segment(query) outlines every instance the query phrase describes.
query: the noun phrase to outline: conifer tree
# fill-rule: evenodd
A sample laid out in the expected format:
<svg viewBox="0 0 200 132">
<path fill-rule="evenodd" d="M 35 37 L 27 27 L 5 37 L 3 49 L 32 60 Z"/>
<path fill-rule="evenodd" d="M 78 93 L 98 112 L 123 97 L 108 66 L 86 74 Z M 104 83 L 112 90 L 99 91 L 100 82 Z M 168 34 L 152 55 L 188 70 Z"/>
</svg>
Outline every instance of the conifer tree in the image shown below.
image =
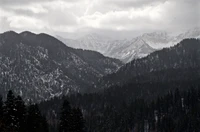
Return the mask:
<svg viewBox="0 0 200 132">
<path fill-rule="evenodd" d="M 41 123 L 42 127 L 42 132 L 49 132 L 48 128 L 49 130 L 48 125 L 46 118 L 44 117 L 46 116 L 42 116 L 41 121 L 42 119 Z"/>
<path fill-rule="evenodd" d="M 43 131 L 47 132 L 49 130 L 46 130 L 47 125 L 46 120 L 45 118 L 44 120 L 44 116 L 43 118 L 37 104 L 33 105 L 30 105 L 28 109 L 26 124 L 27 128 L 27 131 L 32 132 L 45 132 Z"/>
<path fill-rule="evenodd" d="M 70 105 L 68 101 L 66 100 L 64 100 L 63 105 L 61 109 L 60 121 L 59 128 L 59 132 L 72 132 L 73 128 L 72 127 L 72 110 Z"/>
<path fill-rule="evenodd" d="M 81 110 L 78 108 L 74 108 L 72 111 L 72 117 L 73 117 L 72 122 L 72 126 L 73 128 L 72 127 L 73 132 L 83 132 L 84 130 L 84 120 Z"/>
<path fill-rule="evenodd" d="M 16 114 L 17 125 L 18 129 L 17 127 L 17 131 L 21 132 L 25 132 L 26 131 L 25 128 L 26 123 L 25 125 L 26 121 L 25 123 L 26 115 L 26 107 L 24 103 L 24 102 L 20 96 L 17 96 L 16 101 L 16 106 L 17 116 Z"/>
<path fill-rule="evenodd" d="M 0 131 L 3 131 L 4 126 L 3 119 L 3 103 L 1 95 L 0 98 Z"/>
<path fill-rule="evenodd" d="M 18 127 L 17 116 L 16 101 L 16 99 L 12 91 L 10 90 L 7 95 L 7 101 L 6 99 L 5 104 L 3 108 L 3 121 L 5 124 L 7 131 L 12 132 L 16 132 Z"/>
<path fill-rule="evenodd" d="M 3 114 L 3 103 L 1 95 L 0 97 L 0 120 L 2 120 Z"/>
</svg>

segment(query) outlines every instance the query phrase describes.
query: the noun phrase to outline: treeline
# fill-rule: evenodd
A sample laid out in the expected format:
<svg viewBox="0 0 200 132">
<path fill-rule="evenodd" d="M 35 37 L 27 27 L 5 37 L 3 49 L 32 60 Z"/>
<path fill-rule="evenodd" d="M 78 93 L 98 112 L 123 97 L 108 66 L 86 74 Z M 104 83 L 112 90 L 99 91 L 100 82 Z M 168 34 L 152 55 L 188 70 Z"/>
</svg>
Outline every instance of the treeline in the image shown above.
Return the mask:
<svg viewBox="0 0 200 132">
<path fill-rule="evenodd" d="M 61 101 L 67 99 L 74 106 L 80 107 L 83 112 L 84 118 L 86 122 L 85 130 L 89 132 L 129 132 L 192 132 L 200 132 L 200 86 L 198 82 L 194 81 L 193 82 L 171 83 L 167 85 L 159 83 L 139 84 L 135 85 L 131 84 L 125 87 L 121 87 L 113 89 L 106 90 L 104 94 L 92 93 L 94 94 L 83 94 L 85 95 L 77 94 L 71 95 L 67 97 L 61 98 L 55 98 L 49 101 L 42 102 L 39 106 L 44 113 L 46 112 L 47 117 L 51 122 L 50 127 L 55 128 L 60 125 L 56 125 L 58 122 L 60 110 L 59 108 L 62 104 Z M 57 132 L 57 129 L 51 129 L 51 132 Z M 137 90 L 132 91 L 133 88 L 137 88 Z M 149 87 L 152 91 L 147 90 Z M 131 95 L 134 93 L 138 96 Z M 144 96 L 148 96 L 150 97 L 145 98 Z M 156 92 L 157 90 L 157 94 L 152 94 Z M 143 96 L 139 96 L 139 95 L 143 94 Z M 161 89 L 158 91 L 159 87 Z M 178 87 L 179 89 L 174 88 Z"/>
<path fill-rule="evenodd" d="M 27 107 L 24 102 L 20 96 L 15 96 L 12 91 L 9 91 L 7 95 L 7 98 L 5 102 L 4 103 L 1 97 L 0 100 L 0 131 L 3 132 L 48 132 L 48 125 L 45 117 L 43 116 L 42 115 L 37 104 L 29 104 Z"/>
<path fill-rule="evenodd" d="M 41 114 L 40 110 L 37 104 L 31 104 L 25 105 L 25 103 L 20 96 L 15 96 L 12 91 L 9 91 L 7 95 L 7 99 L 3 102 L 2 98 L 0 98 L 0 132 L 49 132 L 50 128 L 49 127 L 50 122 L 46 120 L 45 116 Z M 81 110 L 78 108 L 72 108 L 67 100 L 64 100 L 64 102 L 62 108 L 60 109 L 61 113 L 59 113 L 60 117 L 57 122 L 58 127 L 56 128 L 57 130 L 55 131 L 66 132 L 81 132 L 85 131 L 85 122 L 83 118 Z"/>
<path fill-rule="evenodd" d="M 104 108 L 100 114 L 92 115 L 88 116 L 88 125 L 91 130 L 91 132 L 95 131 L 102 132 L 129 132 L 127 131 L 134 132 L 200 132 L 200 90 L 192 89 L 182 92 L 177 89 L 174 93 L 170 92 L 163 97 L 159 97 L 154 101 L 149 102 L 149 101 L 142 99 L 137 99 L 129 103 L 124 102 L 118 107 L 113 106 L 115 105 L 110 105 L 104 106 Z"/>
</svg>

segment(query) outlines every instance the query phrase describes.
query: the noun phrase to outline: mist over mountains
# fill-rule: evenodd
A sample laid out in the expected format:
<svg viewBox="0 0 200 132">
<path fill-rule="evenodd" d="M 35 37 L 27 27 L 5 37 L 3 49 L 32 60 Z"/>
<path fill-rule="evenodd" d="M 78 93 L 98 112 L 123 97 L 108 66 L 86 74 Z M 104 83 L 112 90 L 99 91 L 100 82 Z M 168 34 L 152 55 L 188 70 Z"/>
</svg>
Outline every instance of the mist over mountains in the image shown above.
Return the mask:
<svg viewBox="0 0 200 132">
<path fill-rule="evenodd" d="M 57 38 L 67 45 L 67 46 L 80 49 L 87 49 L 99 52 L 106 56 L 119 59 L 125 63 L 132 61 L 134 59 L 140 58 L 144 57 L 157 50 L 159 50 L 163 48 L 170 47 L 175 45 L 184 39 L 189 38 L 200 38 L 200 28 L 195 28 L 182 33 L 176 36 L 169 35 L 167 32 L 158 32 L 146 33 L 137 37 L 130 39 L 118 40 L 117 38 L 114 40 L 104 36 L 96 34 L 90 34 L 80 38 L 76 39 L 66 39 L 59 36 L 57 36 Z"/>
</svg>

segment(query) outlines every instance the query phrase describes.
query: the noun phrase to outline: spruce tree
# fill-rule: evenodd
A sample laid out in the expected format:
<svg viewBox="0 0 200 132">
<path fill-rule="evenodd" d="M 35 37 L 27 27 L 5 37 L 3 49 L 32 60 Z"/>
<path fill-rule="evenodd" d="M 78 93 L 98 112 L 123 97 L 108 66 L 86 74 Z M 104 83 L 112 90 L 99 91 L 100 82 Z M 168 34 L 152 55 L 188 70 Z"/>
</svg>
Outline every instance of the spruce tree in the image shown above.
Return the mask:
<svg viewBox="0 0 200 132">
<path fill-rule="evenodd" d="M 25 125 L 26 113 L 26 107 L 24 103 L 24 102 L 20 96 L 17 96 L 16 101 L 16 109 L 17 113 L 16 117 L 17 123 L 17 131 L 21 132 L 25 132 L 26 131 L 25 128 L 26 123 Z"/>
<path fill-rule="evenodd" d="M 16 101 L 16 99 L 12 91 L 10 90 L 7 95 L 7 101 L 6 99 L 5 104 L 3 108 L 3 122 L 5 123 L 7 131 L 12 132 L 16 132 L 18 127 L 17 116 Z"/>
<path fill-rule="evenodd" d="M 42 122 L 41 120 L 42 129 L 41 127 L 42 131 L 43 132 L 49 132 L 48 124 L 46 119 L 45 116 L 42 116 L 41 118 Z"/>
<path fill-rule="evenodd" d="M 0 97 L 0 120 L 2 120 L 3 116 L 3 103 L 1 95 Z"/>
<path fill-rule="evenodd" d="M 73 128 L 72 127 L 73 132 L 83 132 L 84 130 L 84 120 L 81 110 L 78 108 L 74 108 L 72 111 L 72 117 L 73 117 L 72 122 L 72 126 Z"/>
<path fill-rule="evenodd" d="M 3 120 L 3 103 L 1 95 L 0 97 L 0 131 L 4 131 L 3 130 L 5 126 Z"/>
<path fill-rule="evenodd" d="M 60 121 L 59 126 L 59 132 L 73 132 L 72 123 L 72 110 L 70 105 L 68 101 L 66 100 L 64 100 L 63 105 L 61 109 Z"/>
<path fill-rule="evenodd" d="M 27 119 L 26 123 L 27 129 L 28 132 L 45 132 L 43 131 L 47 132 L 49 130 L 46 130 L 47 125 L 46 120 L 46 118 L 45 120 L 43 116 L 42 116 L 37 104 L 33 105 L 30 105 L 28 108 Z"/>
</svg>

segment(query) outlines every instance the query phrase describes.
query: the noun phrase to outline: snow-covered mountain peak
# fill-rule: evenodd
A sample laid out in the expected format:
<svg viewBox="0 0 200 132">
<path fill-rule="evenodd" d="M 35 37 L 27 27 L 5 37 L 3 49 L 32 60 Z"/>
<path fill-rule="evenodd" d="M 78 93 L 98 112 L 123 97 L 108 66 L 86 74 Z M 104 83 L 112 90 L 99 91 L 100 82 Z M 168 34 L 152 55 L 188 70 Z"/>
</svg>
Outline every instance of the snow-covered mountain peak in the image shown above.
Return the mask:
<svg viewBox="0 0 200 132">
<path fill-rule="evenodd" d="M 165 38 L 169 37 L 167 32 L 163 31 L 156 31 L 158 32 L 146 33 L 141 36 L 145 38 L 147 37 L 150 38 L 156 38 L 154 37 L 159 38 L 157 37 Z"/>
<path fill-rule="evenodd" d="M 131 44 L 131 46 L 138 47 L 136 48 L 142 47 L 142 46 L 147 44 L 142 37 L 136 37 L 138 38 L 132 39 Z"/>
<path fill-rule="evenodd" d="M 177 36 L 177 39 L 190 38 L 200 38 L 200 27 L 198 28 L 191 29 L 187 31 L 186 32 L 181 34 Z"/>
<path fill-rule="evenodd" d="M 96 33 L 92 33 L 94 34 L 88 34 L 76 40 L 96 40 L 94 41 L 98 40 L 105 41 L 110 40 L 110 38 L 105 36 L 100 35 Z"/>
<path fill-rule="evenodd" d="M 83 37 L 73 41 L 69 40 L 62 41 L 67 45 L 70 47 L 85 49 L 97 51 L 105 55 L 110 57 L 119 59 L 126 63 L 132 60 L 132 59 L 144 57 L 154 51 L 173 46 L 178 43 L 184 39 L 189 38 L 200 38 L 200 28 L 196 28 L 188 31 L 177 36 L 172 36 L 167 33 L 168 32 L 162 31 L 158 31 L 150 33 L 146 33 L 137 37 L 130 39 L 118 40 L 120 39 L 113 40 L 108 38 L 108 37 L 97 34 L 89 34 Z M 149 48 L 149 50 L 146 49 Z"/>
</svg>

